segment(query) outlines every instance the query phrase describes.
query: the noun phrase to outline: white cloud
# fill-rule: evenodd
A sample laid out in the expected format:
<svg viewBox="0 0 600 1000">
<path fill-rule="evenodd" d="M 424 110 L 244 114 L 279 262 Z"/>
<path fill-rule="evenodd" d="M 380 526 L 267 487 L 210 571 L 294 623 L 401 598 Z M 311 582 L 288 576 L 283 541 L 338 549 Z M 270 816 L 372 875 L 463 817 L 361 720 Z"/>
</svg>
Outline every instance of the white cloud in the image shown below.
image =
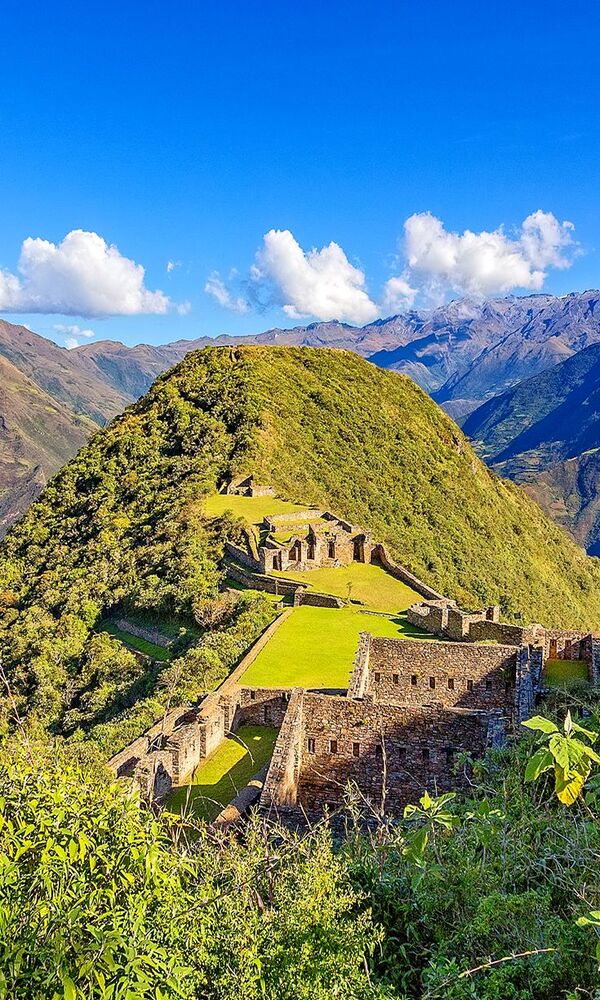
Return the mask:
<svg viewBox="0 0 600 1000">
<path fill-rule="evenodd" d="M 403 277 L 392 277 L 385 283 L 381 305 L 381 310 L 384 315 L 388 315 L 409 310 L 413 307 L 418 290 L 412 287 L 407 279 Z"/>
<path fill-rule="evenodd" d="M 177 261 L 169 260 L 166 266 L 167 275 L 171 273 L 175 270 L 181 267 L 181 262 Z"/>
<path fill-rule="evenodd" d="M 89 329 L 83 329 L 74 324 L 70 325 L 66 324 L 54 324 L 53 329 L 64 337 L 64 343 L 68 350 L 80 346 L 81 340 L 89 339 L 95 336 L 95 331 Z"/>
<path fill-rule="evenodd" d="M 538 210 L 527 217 L 513 238 L 506 235 L 503 228 L 476 233 L 468 230 L 461 234 L 446 230 L 441 220 L 429 213 L 421 213 L 411 216 L 404 224 L 407 267 L 402 279 L 417 281 L 424 292 L 432 297 L 442 297 L 448 292 L 484 296 L 508 292 L 515 289 L 538 290 L 543 286 L 549 267 L 566 268 L 571 265 L 576 246 L 572 236 L 574 226 L 569 221 L 559 222 L 553 214 Z"/>
<path fill-rule="evenodd" d="M 227 287 L 221 278 L 219 272 L 213 271 L 207 280 L 204 287 L 204 291 L 216 300 L 219 305 L 233 312 L 240 314 L 244 314 L 248 312 L 250 307 L 248 301 L 242 296 L 238 296 L 231 292 Z"/>
<path fill-rule="evenodd" d="M 142 266 L 121 255 L 116 246 L 110 245 L 97 233 L 75 230 L 66 235 L 62 242 L 57 244 L 38 238 L 27 238 L 22 245 L 17 275 L 0 270 L 0 309 L 6 312 L 55 313 L 86 316 L 132 315 L 145 313 L 164 314 L 172 307 L 172 303 L 162 291 L 149 291 L 144 284 L 145 272 Z"/>
<path fill-rule="evenodd" d="M 251 275 L 255 282 L 268 281 L 287 315 L 292 318 L 315 317 L 322 321 L 337 320 L 358 324 L 368 323 L 378 316 L 378 308 L 365 291 L 365 274 L 349 262 L 342 248 L 334 242 L 320 249 L 303 250 L 289 230 L 271 230 L 263 237 L 263 245 L 257 255 L 257 262 Z"/>
</svg>

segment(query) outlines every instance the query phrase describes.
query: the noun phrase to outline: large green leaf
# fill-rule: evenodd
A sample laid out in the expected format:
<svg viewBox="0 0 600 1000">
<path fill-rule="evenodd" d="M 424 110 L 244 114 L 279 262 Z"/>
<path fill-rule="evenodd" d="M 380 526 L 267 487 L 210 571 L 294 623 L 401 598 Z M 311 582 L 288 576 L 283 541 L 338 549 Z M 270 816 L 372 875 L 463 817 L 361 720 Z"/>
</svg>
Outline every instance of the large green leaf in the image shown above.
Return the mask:
<svg viewBox="0 0 600 1000">
<path fill-rule="evenodd" d="M 549 734 L 559 732 L 555 724 L 541 716 L 536 716 L 521 723 L 521 725 L 527 728 Z"/>
<path fill-rule="evenodd" d="M 546 747 L 542 747 L 534 753 L 528 762 L 525 773 L 525 781 L 530 782 L 538 778 L 541 774 L 553 768 L 554 763 L 554 759 L 551 753 Z"/>
</svg>

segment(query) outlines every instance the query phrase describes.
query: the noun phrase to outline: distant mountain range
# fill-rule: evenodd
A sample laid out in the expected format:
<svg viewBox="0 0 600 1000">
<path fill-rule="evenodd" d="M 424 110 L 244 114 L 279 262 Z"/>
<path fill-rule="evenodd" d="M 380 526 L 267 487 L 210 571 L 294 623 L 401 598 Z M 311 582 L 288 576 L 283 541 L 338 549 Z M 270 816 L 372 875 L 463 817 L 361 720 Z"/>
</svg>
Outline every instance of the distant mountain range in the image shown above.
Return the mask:
<svg viewBox="0 0 600 1000">
<path fill-rule="evenodd" d="M 147 390 L 158 375 L 178 362 L 189 352 L 209 345 L 228 346 L 242 342 L 269 345 L 341 347 L 353 351 L 380 366 L 409 375 L 458 421 L 466 420 L 465 431 L 480 441 L 481 452 L 495 463 L 501 462 L 503 472 L 521 480 L 519 459 L 504 465 L 510 456 L 496 457 L 511 441 L 510 417 L 470 415 L 484 402 L 506 392 L 504 407 L 513 410 L 515 436 L 529 429 L 515 418 L 522 397 L 511 403 L 510 393 L 518 383 L 544 373 L 600 341 L 600 291 L 590 291 L 558 297 L 547 295 L 502 298 L 483 302 L 457 300 L 432 311 L 393 316 L 359 328 L 336 322 L 316 323 L 287 330 L 273 329 L 253 336 L 202 338 L 156 346 L 143 344 L 130 348 L 118 342 L 100 341 L 68 351 L 23 327 L 0 321 L 0 357 L 3 361 L 0 400 L 0 535 L 41 488 L 44 482 L 80 447 L 87 437 Z M 541 449 L 537 471 L 542 471 L 562 454 L 551 445 Z"/>
</svg>

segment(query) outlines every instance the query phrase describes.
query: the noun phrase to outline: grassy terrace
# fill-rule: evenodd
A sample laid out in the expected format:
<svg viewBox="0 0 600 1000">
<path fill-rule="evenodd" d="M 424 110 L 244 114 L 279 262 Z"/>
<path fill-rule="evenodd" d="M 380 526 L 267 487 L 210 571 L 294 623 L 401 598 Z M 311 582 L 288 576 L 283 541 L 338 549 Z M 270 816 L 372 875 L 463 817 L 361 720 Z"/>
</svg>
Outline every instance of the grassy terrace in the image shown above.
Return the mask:
<svg viewBox="0 0 600 1000">
<path fill-rule="evenodd" d="M 544 680 L 547 685 L 551 687 L 567 686 L 574 682 L 588 681 L 588 668 L 585 662 L 577 660 L 548 659 L 544 666 Z"/>
<path fill-rule="evenodd" d="M 173 812 L 190 813 L 207 821 L 213 821 L 224 806 L 231 802 L 236 796 L 270 759 L 278 732 L 276 728 L 261 726 L 241 726 L 236 734 L 229 737 L 196 769 L 189 784 L 177 788 L 170 797 L 168 806 Z"/>
<path fill-rule="evenodd" d="M 411 604 L 422 599 L 419 594 L 403 583 L 390 575 L 379 565 L 355 562 L 344 567 L 316 569 L 300 573 L 289 572 L 277 573 L 275 575 L 309 585 L 313 590 L 338 596 L 347 600 L 360 601 L 369 609 L 381 612 L 396 614 L 407 609 Z"/>
<path fill-rule="evenodd" d="M 222 515 L 227 511 L 232 511 L 234 515 L 245 518 L 250 524 L 259 525 L 266 516 L 272 516 L 280 514 L 290 514 L 307 510 L 311 505 L 300 505 L 271 496 L 261 497 L 249 497 L 220 494 L 214 494 L 206 499 L 204 509 L 206 515 L 210 517 L 217 517 Z"/>
<path fill-rule="evenodd" d="M 101 625 L 101 630 L 120 640 L 125 645 L 131 649 L 141 653 L 156 660 L 165 661 L 169 660 L 171 654 L 169 649 L 155 644 L 121 629 L 110 622 L 106 622 Z"/>
<path fill-rule="evenodd" d="M 420 633 L 401 617 L 367 614 L 353 608 L 335 609 L 302 606 L 295 609 L 240 678 L 240 684 L 250 687 L 293 687 L 346 689 L 361 632 L 367 631 L 377 636 L 397 638 L 432 638 Z"/>
</svg>

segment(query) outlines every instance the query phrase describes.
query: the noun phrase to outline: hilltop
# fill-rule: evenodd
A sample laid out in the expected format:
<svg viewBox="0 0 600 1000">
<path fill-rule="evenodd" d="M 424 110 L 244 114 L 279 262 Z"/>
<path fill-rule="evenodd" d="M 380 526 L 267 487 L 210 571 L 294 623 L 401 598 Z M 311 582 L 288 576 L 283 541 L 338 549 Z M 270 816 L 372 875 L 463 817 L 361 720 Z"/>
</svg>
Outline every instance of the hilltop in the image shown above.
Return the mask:
<svg viewBox="0 0 600 1000">
<path fill-rule="evenodd" d="M 516 382 L 546 371 L 578 351 L 600 340 L 599 292 L 589 291 L 558 297 L 548 295 L 512 296 L 486 301 L 456 300 L 431 311 L 414 311 L 381 319 L 360 328 L 334 321 L 318 322 L 289 329 L 271 329 L 254 335 L 206 337 L 157 345 L 141 344 L 131 347 L 112 341 L 95 341 L 68 351 L 23 327 L 0 321 L 0 354 L 55 401 L 67 420 L 84 415 L 100 426 L 150 389 L 154 379 L 184 358 L 189 353 L 209 346 L 230 347 L 237 345 L 328 347 L 351 351 L 379 366 L 409 375 L 459 421 L 490 396 L 511 388 Z M 14 510 L 7 495 L 5 516 L 6 524 L 23 510 L 16 493 Z M 32 499 L 42 486 L 43 477 L 31 481 L 27 495 Z M 66 437 L 68 457 L 74 454 L 77 446 Z M 34 456 L 25 451 L 26 462 L 34 463 Z M 49 475 L 56 470 L 49 465 L 43 471 Z"/>
<path fill-rule="evenodd" d="M 375 368 L 352 353 L 316 349 L 244 347 L 206 350 L 191 355 L 157 381 L 149 393 L 96 435 L 48 486 L 0 546 L 0 591 L 5 662 L 24 713 L 34 710 L 43 722 L 66 728 L 108 722 L 117 713 L 143 702 L 145 714 L 132 725 L 138 732 L 161 712 L 155 691 L 175 683 L 167 668 L 148 670 L 97 628 L 112 609 L 123 607 L 188 623 L 197 603 L 215 598 L 221 576 L 219 565 L 231 524 L 205 516 L 205 499 L 233 475 L 252 470 L 284 499 L 331 509 L 372 531 L 405 566 L 436 588 L 467 605 L 499 604 L 508 619 L 516 612 L 549 625 L 596 627 L 600 619 L 600 569 L 518 489 L 483 466 L 458 428 L 409 378 Z M 240 607 L 202 654 L 202 676 L 220 679 L 271 618 L 267 599 L 260 595 Z"/>
</svg>

